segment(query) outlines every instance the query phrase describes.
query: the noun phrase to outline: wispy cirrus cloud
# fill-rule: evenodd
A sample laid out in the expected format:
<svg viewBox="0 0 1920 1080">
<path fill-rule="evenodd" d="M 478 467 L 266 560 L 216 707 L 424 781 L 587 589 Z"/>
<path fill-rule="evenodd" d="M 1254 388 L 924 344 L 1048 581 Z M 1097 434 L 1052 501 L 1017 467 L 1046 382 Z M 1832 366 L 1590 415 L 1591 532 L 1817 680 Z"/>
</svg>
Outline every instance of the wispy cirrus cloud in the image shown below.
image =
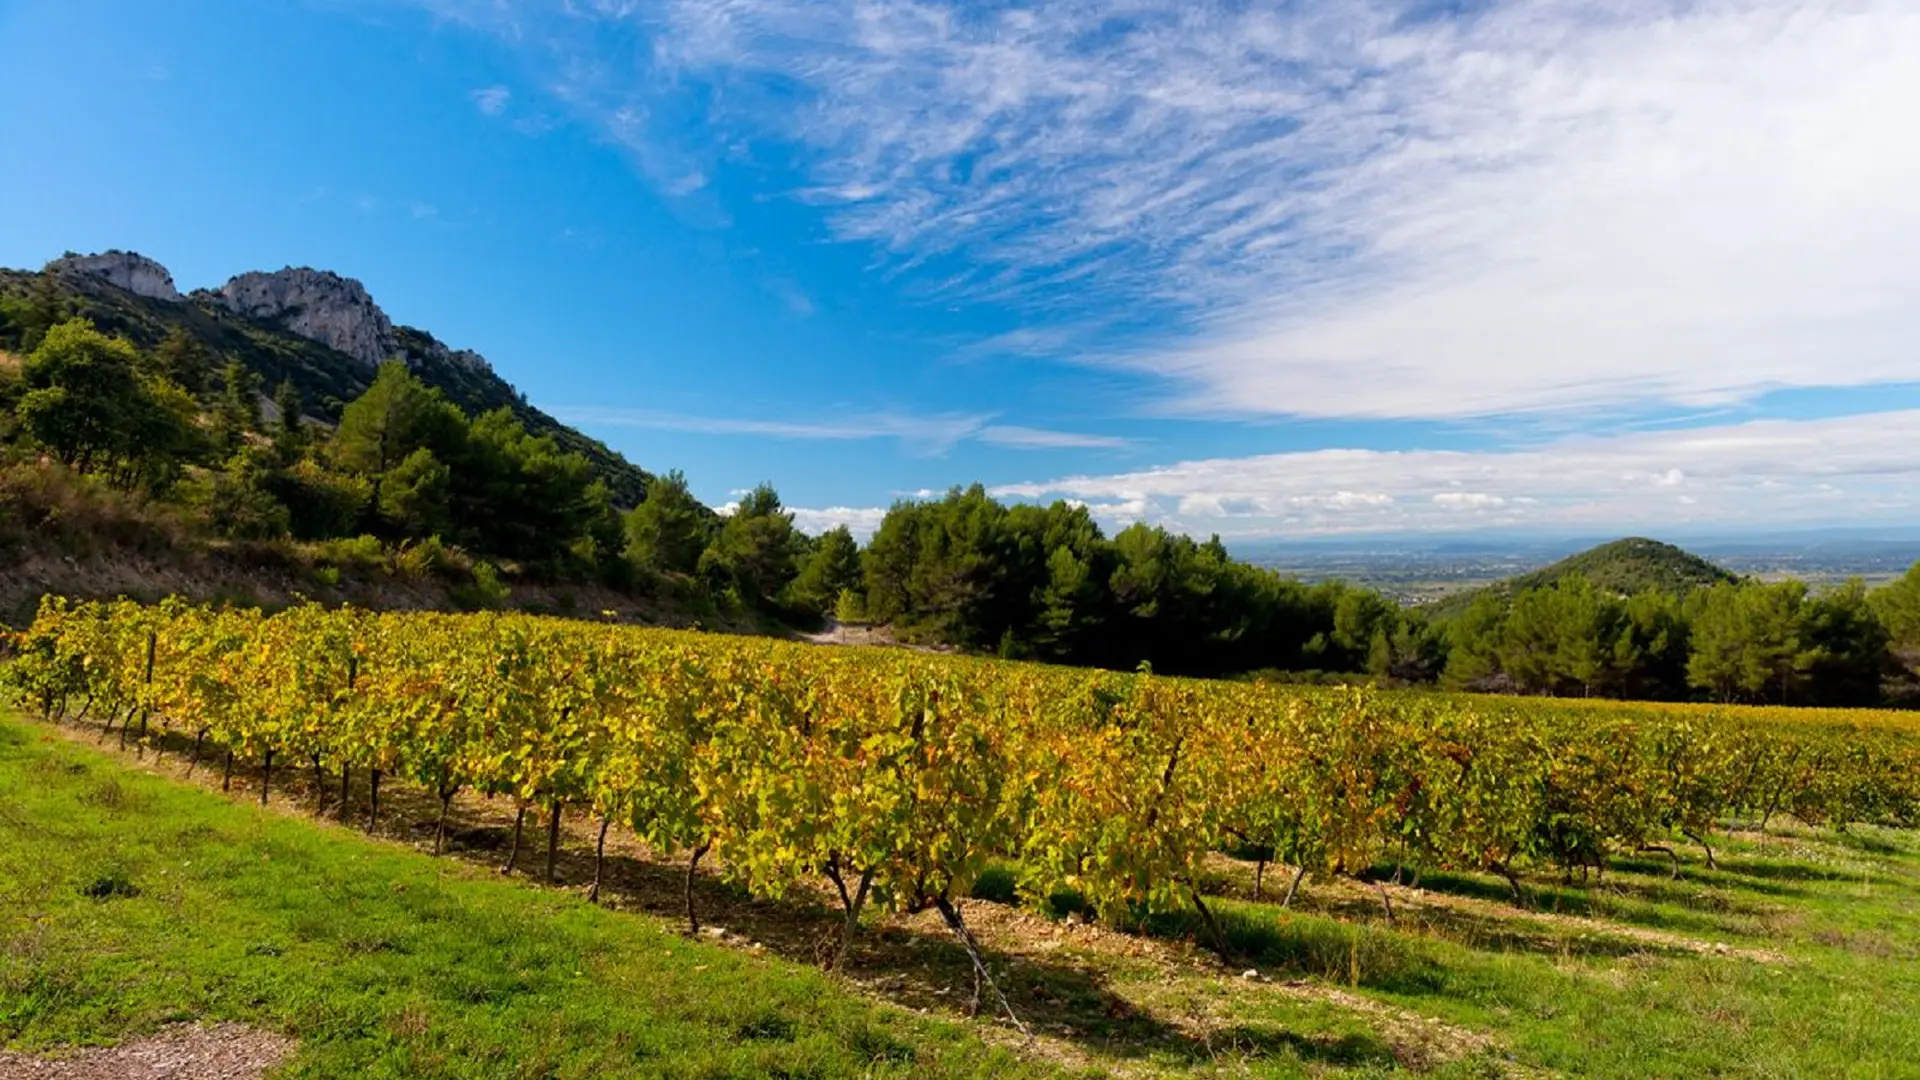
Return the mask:
<svg viewBox="0 0 1920 1080">
<path fill-rule="evenodd" d="M 817 441 L 861 441 L 892 438 L 913 452 L 941 455 L 965 440 L 1014 449 L 1119 449 L 1130 444 L 1118 437 L 992 423 L 991 414 L 929 414 L 879 413 L 842 416 L 816 420 L 765 419 L 700 416 L 645 409 L 574 407 L 554 409 L 556 416 L 569 422 L 593 426 L 636 428 L 706 434 Z"/>
<path fill-rule="evenodd" d="M 505 113 L 513 96 L 509 87 L 498 85 L 475 89 L 470 92 L 469 96 L 475 107 L 482 114 L 489 117 L 499 117 Z"/>
<path fill-rule="evenodd" d="M 1020 449 L 1118 449 L 1129 445 L 1128 440 L 1120 437 L 1043 429 L 1014 425 L 987 425 L 975 432 L 973 437 L 990 445 Z"/>
<path fill-rule="evenodd" d="M 1629 528 L 1668 530 L 1686 527 L 1820 525 L 1840 520 L 1911 523 L 1920 512 L 1920 412 L 1904 411 L 1812 421 L 1761 420 L 1709 428 L 1570 438 L 1523 450 L 1397 452 L 1335 449 L 1192 461 L 1127 473 L 1076 476 L 996 487 L 998 498 L 1079 501 L 1113 525 L 1142 519 L 1200 535 L 1212 532 L 1237 538 L 1455 530 L 1501 527 L 1563 532 L 1617 532 Z"/>
<path fill-rule="evenodd" d="M 1460 6 L 1389 0 L 1211 5 L 1148 0 L 1022 6 L 899 0 L 666 0 L 656 3 L 424 0 L 540 55 L 560 96 L 636 155 L 663 191 L 697 191 L 730 162 L 776 157 L 799 168 L 792 198 L 817 207 L 836 238 L 871 245 L 930 295 L 1014 306 L 1092 332 L 1058 340 L 1057 348 L 1170 380 L 1162 407 L 1184 413 L 1453 418 L 1610 406 L 1745 400 L 1774 387 L 1856 385 L 1920 378 L 1920 197 L 1920 129 L 1907 114 L 1920 93 L 1920 10 L 1906 0 L 1631 0 L 1600 6 L 1568 0 L 1503 0 Z"/>
</svg>

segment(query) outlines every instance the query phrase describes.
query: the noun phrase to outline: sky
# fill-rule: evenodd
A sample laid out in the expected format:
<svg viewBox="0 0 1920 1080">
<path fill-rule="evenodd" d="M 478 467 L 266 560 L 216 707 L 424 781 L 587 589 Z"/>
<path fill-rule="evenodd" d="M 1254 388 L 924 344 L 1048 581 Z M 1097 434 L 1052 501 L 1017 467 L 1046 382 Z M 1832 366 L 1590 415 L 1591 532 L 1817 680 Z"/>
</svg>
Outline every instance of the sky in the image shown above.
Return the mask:
<svg viewBox="0 0 1920 1080">
<path fill-rule="evenodd" d="M 772 481 L 803 527 L 872 529 L 891 503 L 978 481 L 1002 499 L 1083 501 L 1112 529 L 1140 520 L 1232 541 L 1366 535 L 1684 533 L 1920 524 L 1920 8 L 1908 0 L 1293 0 L 1052 2 L 857 0 L 0 0 L 0 265 L 36 267 L 68 250 L 133 249 L 167 264 L 181 288 L 215 287 L 241 271 L 308 265 L 359 278 L 394 319 L 482 353 L 537 404 L 658 472 L 677 467 L 711 504 Z"/>
</svg>

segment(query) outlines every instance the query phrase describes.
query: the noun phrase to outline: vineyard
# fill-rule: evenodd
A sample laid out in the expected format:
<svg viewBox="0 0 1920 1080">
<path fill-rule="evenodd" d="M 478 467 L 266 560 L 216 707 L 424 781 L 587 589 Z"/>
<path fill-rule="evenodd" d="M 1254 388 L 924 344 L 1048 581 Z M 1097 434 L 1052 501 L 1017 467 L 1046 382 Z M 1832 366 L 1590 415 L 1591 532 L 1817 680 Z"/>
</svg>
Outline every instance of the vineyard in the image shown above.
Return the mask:
<svg viewBox="0 0 1920 1080">
<path fill-rule="evenodd" d="M 1673 851 L 1678 842 L 1698 844 L 1711 864 L 1716 822 L 1790 815 L 1805 823 L 1912 825 L 1920 815 L 1920 740 L 1891 715 L 1836 722 L 1796 715 L 1275 688 L 653 630 L 510 615 L 381 614 L 307 606 L 280 612 L 47 601 L 5 676 L 47 720 L 95 720 L 124 742 L 171 740 L 208 768 L 255 764 L 264 802 L 277 766 L 340 781 L 339 815 L 377 817 L 383 779 L 418 784 L 446 806 L 462 790 L 508 799 L 519 808 L 509 862 L 518 859 L 528 814 L 549 826 L 548 869 L 563 815 L 590 815 L 603 845 L 609 828 L 629 830 L 656 851 L 682 851 L 689 881 L 702 859 L 757 896 L 778 897 L 804 882 L 829 882 L 844 911 L 843 950 L 865 909 L 938 910 L 987 978 L 955 900 L 991 864 L 1016 866 L 1022 895 L 1071 894 L 1111 923 L 1173 910 L 1197 911 L 1214 947 L 1227 951 L 1202 893 L 1203 861 L 1224 847 L 1294 870 L 1285 900 L 1308 878 L 1457 871 L 1497 874 L 1525 904 L 1528 874 L 1605 872 L 1610 855 Z M 362 807 L 345 797 L 356 774 L 370 780 Z M 689 882 L 686 917 L 699 924 Z"/>
</svg>

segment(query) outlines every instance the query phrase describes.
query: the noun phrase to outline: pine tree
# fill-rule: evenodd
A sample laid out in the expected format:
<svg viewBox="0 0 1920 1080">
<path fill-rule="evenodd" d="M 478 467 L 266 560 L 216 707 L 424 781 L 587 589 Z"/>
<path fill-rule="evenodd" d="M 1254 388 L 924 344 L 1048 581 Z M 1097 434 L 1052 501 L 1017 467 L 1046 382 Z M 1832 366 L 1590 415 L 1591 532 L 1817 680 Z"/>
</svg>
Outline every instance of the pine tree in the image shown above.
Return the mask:
<svg viewBox="0 0 1920 1080">
<path fill-rule="evenodd" d="M 297 389 L 290 380 L 283 380 L 275 392 L 274 401 L 278 419 L 273 432 L 275 455 L 283 464 L 289 464 L 298 459 L 307 444 L 303 413 L 304 406 Z"/>
</svg>

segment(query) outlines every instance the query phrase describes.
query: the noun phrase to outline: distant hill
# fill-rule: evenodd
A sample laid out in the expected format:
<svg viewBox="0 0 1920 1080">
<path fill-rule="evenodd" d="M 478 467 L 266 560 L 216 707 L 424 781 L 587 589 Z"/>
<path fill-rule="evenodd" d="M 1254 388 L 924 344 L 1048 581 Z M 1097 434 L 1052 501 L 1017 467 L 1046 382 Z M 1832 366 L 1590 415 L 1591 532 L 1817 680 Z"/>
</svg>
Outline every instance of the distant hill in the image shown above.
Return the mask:
<svg viewBox="0 0 1920 1080">
<path fill-rule="evenodd" d="M 221 361 L 237 360 L 257 374 L 267 395 L 285 379 L 299 390 L 308 416 L 332 424 L 346 404 L 366 389 L 382 361 L 401 358 L 417 377 L 470 414 L 508 407 L 533 435 L 549 435 L 564 449 L 583 454 L 608 486 L 618 507 L 630 507 L 642 500 L 651 476 L 608 447 L 534 407 L 477 353 L 450 348 L 426 331 L 393 324 L 357 280 L 305 267 L 238 275 L 218 290 L 202 289 L 182 296 L 161 264 L 136 253 L 114 251 L 88 256 L 70 255 L 49 263 L 42 271 L 0 270 L 0 293 L 26 294 L 50 280 L 73 314 L 85 316 L 104 332 L 128 338 L 143 349 L 152 349 L 176 329 L 184 331 Z"/>
<path fill-rule="evenodd" d="M 1510 596 L 1520 591 L 1547 586 L 1569 577 L 1583 575 L 1602 591 L 1624 595 L 1650 590 L 1678 594 L 1720 582 L 1737 580 L 1737 575 L 1677 546 L 1646 538 L 1632 537 L 1606 543 L 1573 555 L 1545 567 L 1484 587 L 1451 596 L 1431 606 L 1432 613 L 1443 618 L 1461 613 L 1484 594 Z"/>
</svg>

